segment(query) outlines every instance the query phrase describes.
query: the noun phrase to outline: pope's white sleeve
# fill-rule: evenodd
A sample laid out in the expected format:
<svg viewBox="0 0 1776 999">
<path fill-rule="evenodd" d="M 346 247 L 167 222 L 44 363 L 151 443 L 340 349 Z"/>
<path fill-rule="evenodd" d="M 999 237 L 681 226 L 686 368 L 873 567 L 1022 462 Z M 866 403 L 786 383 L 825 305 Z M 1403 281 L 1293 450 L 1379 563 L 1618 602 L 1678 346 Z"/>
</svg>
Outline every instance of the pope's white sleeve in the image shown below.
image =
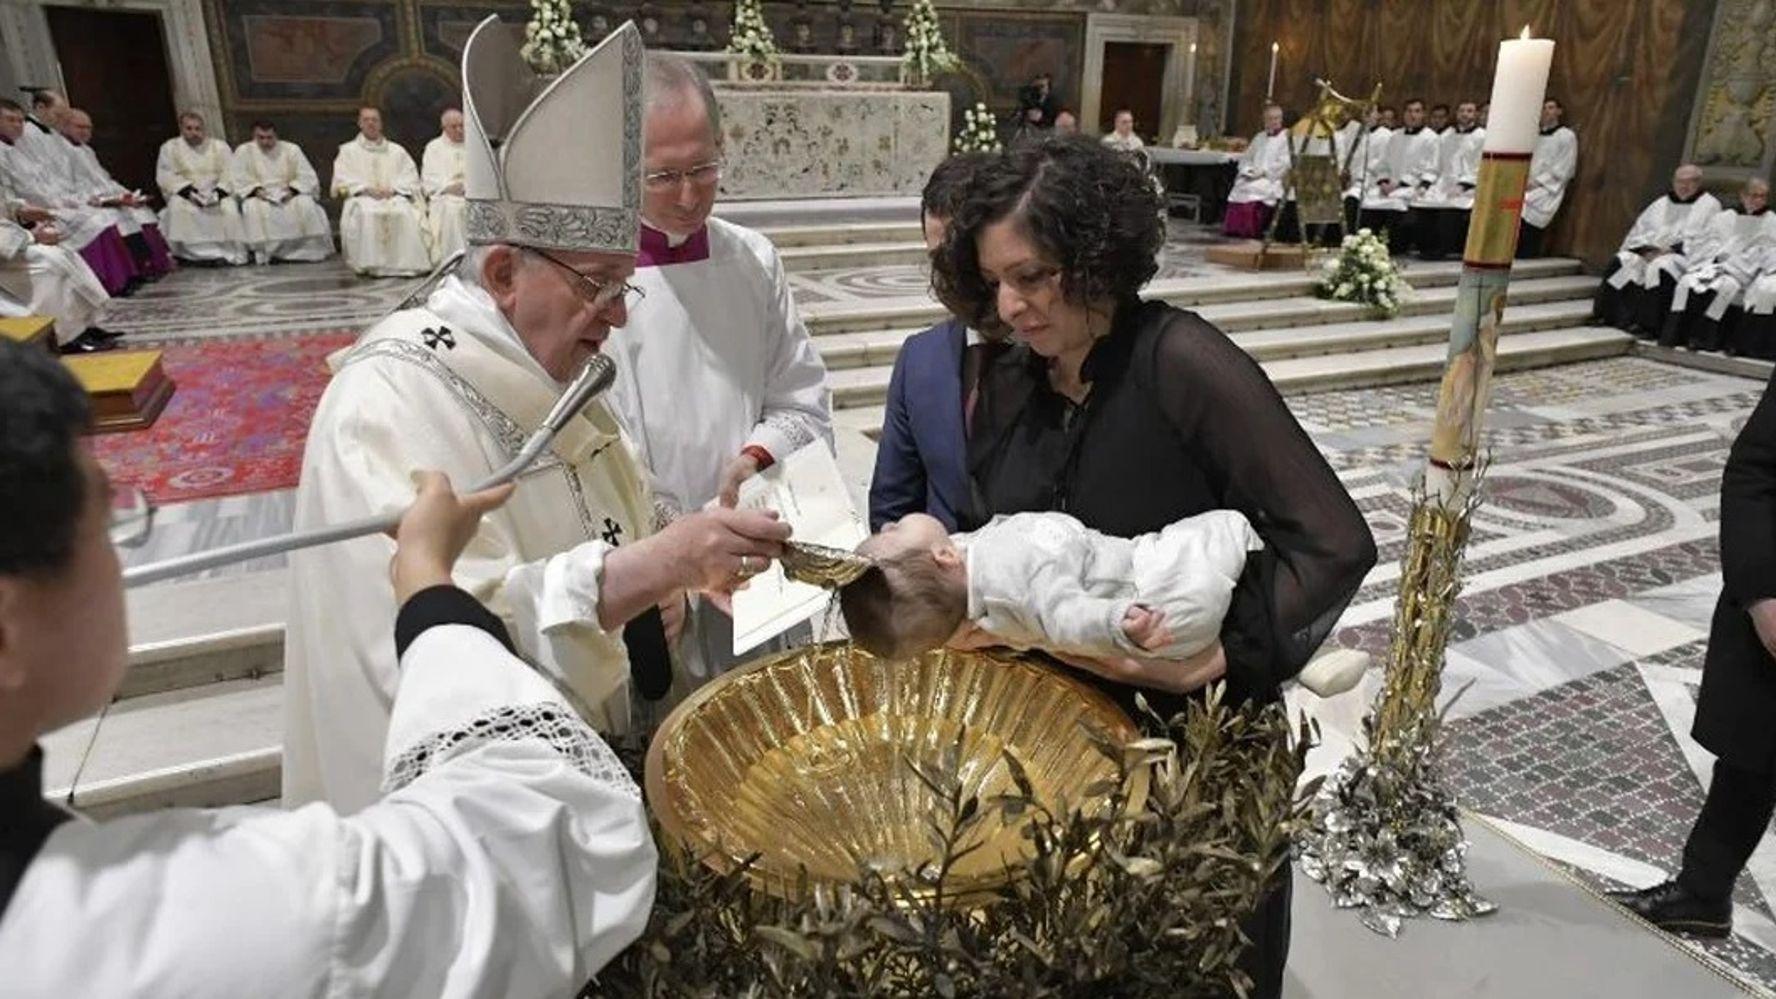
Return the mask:
<svg viewBox="0 0 1776 999">
<path fill-rule="evenodd" d="M 320 803 L 289 812 L 266 809 L 173 809 L 100 823 L 66 822 L 43 844 L 0 922 L 0 961 L 9 997 L 176 995 L 191 997 L 405 996 L 445 997 L 570 995 L 641 933 L 651 908 L 657 858 L 638 791 L 614 756 L 542 679 L 478 626 L 440 621 L 419 634 L 406 649 L 387 750 L 389 776 L 406 782 L 351 817 Z"/>
<path fill-rule="evenodd" d="M 831 408 L 824 364 L 796 310 L 782 263 L 775 250 L 767 251 L 772 300 L 766 314 L 771 353 L 760 421 L 750 433 L 745 445 L 761 447 L 777 461 L 819 438 L 833 447 Z"/>
</svg>

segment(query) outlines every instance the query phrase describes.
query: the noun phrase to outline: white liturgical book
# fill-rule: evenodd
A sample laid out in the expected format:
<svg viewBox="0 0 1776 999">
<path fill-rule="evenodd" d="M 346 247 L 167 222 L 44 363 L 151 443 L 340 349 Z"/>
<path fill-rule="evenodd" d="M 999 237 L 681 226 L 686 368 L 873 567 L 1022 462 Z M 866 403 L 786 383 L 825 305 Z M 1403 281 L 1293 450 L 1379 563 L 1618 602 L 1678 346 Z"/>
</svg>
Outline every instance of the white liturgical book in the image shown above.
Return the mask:
<svg viewBox="0 0 1776 999">
<path fill-rule="evenodd" d="M 741 484 L 737 506 L 742 509 L 773 509 L 791 525 L 795 540 L 850 551 L 868 535 L 865 523 L 852 502 L 832 452 L 824 442 L 815 441 Z M 827 607 L 834 594 L 820 587 L 789 580 L 778 563 L 773 563 L 732 596 L 734 655 L 740 655 L 809 619 Z"/>
</svg>

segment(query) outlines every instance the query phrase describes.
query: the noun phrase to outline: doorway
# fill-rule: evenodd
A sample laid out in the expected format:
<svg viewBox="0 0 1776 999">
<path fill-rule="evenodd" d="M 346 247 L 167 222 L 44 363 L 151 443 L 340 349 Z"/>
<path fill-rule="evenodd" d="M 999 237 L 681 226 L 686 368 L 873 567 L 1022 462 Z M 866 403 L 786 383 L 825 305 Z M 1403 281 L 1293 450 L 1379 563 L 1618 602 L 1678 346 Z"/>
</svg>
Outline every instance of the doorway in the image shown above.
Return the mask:
<svg viewBox="0 0 1776 999">
<path fill-rule="evenodd" d="M 123 187 L 155 192 L 155 166 L 160 144 L 179 133 L 161 17 L 158 13 L 128 10 L 47 6 L 44 11 L 70 105 L 86 110 L 94 120 L 93 148 L 101 162 Z M 208 122 L 211 135 L 221 136 L 220 122 Z M 47 86 L 55 81 L 24 81 Z"/>
<path fill-rule="evenodd" d="M 1105 41 L 1104 47 L 1101 95 L 1098 107 L 1097 130 L 1106 133 L 1112 130 L 1116 110 L 1124 108 L 1132 110 L 1135 120 L 1135 132 L 1151 145 L 1156 141 L 1161 124 L 1167 64 L 1173 46 L 1163 43 Z"/>
</svg>

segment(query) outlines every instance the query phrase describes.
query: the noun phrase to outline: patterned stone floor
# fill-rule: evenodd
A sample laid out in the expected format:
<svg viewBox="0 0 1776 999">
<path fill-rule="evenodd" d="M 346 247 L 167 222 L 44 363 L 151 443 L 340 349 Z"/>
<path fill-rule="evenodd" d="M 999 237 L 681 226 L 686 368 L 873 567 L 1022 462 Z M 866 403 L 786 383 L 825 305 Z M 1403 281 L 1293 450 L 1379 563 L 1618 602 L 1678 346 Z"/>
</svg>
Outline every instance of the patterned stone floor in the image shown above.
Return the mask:
<svg viewBox="0 0 1776 999">
<path fill-rule="evenodd" d="M 1718 592 L 1718 487 L 1727 449 L 1764 387 L 1757 382 L 1630 357 L 1504 376 L 1487 419 L 1492 461 L 1486 501 L 1476 515 L 1443 690 L 1464 690 L 1449 709 L 1448 765 L 1454 788 L 1465 807 L 1504 821 L 1511 831 L 1602 889 L 1650 884 L 1673 868 L 1703 795 L 1712 759 L 1688 737 L 1709 618 Z M 1340 625 L 1338 642 L 1379 652 L 1386 646 L 1413 476 L 1431 419 L 1434 385 L 1308 395 L 1289 401 L 1358 499 L 1383 555 Z M 1776 990 L 1776 847 L 1768 836 L 1738 887 L 1735 938 L 1703 948 L 1740 971 L 1753 989 Z"/>
</svg>

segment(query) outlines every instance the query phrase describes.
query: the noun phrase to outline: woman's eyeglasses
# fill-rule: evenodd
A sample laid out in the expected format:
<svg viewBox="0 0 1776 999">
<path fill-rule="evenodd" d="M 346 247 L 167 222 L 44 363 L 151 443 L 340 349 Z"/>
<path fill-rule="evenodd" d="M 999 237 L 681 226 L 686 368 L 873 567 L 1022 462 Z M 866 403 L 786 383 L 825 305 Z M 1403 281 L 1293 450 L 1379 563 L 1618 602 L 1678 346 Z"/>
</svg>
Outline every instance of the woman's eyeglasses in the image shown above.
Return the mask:
<svg viewBox="0 0 1776 999">
<path fill-rule="evenodd" d="M 656 192 L 663 192 L 679 189 L 686 180 L 697 186 L 707 186 L 719 180 L 721 174 L 722 164 L 719 160 L 714 160 L 683 170 L 660 170 L 644 174 L 643 181 L 648 190 Z"/>
<path fill-rule="evenodd" d="M 577 269 L 547 252 L 533 247 L 526 247 L 527 251 L 553 264 L 572 278 L 572 285 L 578 295 L 596 310 L 605 308 L 621 297 L 627 305 L 631 305 L 645 298 L 645 292 L 640 288 L 622 281 L 601 282 L 581 272 Z"/>
<path fill-rule="evenodd" d="M 149 538 L 156 507 L 140 488 L 132 485 L 115 486 L 112 491 L 108 529 L 110 541 L 118 547 L 138 547 Z"/>
</svg>

